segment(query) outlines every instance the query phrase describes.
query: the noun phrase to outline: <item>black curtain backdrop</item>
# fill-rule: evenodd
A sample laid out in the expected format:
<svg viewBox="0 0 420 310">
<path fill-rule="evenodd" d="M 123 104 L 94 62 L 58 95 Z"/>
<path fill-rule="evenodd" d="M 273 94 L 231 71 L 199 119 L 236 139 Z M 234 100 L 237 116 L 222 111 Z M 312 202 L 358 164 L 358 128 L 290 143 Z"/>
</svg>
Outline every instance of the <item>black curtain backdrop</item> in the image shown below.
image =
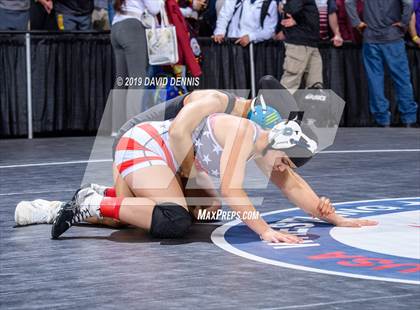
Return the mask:
<svg viewBox="0 0 420 310">
<path fill-rule="evenodd" d="M 4 35 L 0 36 L 0 136 L 19 136 L 27 133 L 27 96 L 26 63 L 25 40 L 25 34 L 18 35 Z"/>
<path fill-rule="evenodd" d="M 109 35 L 85 34 L 51 35 L 33 36 L 32 43 L 32 70 L 33 124 L 35 133 L 43 133 L 65 131 L 81 131 L 92 132 L 98 129 L 109 92 L 113 85 L 114 66 L 111 46 L 109 40 Z"/>
<path fill-rule="evenodd" d="M 99 126 L 106 101 L 114 80 L 114 61 L 108 33 L 31 33 L 32 71 L 33 124 L 35 134 L 53 134 L 94 133 Z M 324 65 L 324 83 L 326 88 L 330 88 L 347 102 L 341 125 L 346 126 L 368 126 L 373 123 L 369 113 L 367 83 L 363 67 L 360 46 L 348 45 L 338 49 L 326 45 L 320 47 Z M 27 134 L 26 61 L 24 34 L 17 33 L 11 34 L 1 33 L 0 41 L 0 137 L 23 136 Z M 230 42 L 219 45 L 206 38 L 200 40 L 204 58 L 202 66 L 203 72 L 199 88 L 240 89 L 251 89 L 249 48 L 243 48 Z M 254 45 L 255 73 L 257 82 L 262 75 L 270 74 L 280 79 L 283 72 L 284 46 L 281 42 L 268 41 Z M 409 45 L 407 49 L 416 99 L 420 103 L 420 49 Z M 391 100 L 391 109 L 394 118 L 394 122 L 398 122 L 398 112 L 393 99 L 394 93 L 391 80 L 386 78 L 386 94 Z"/>
</svg>

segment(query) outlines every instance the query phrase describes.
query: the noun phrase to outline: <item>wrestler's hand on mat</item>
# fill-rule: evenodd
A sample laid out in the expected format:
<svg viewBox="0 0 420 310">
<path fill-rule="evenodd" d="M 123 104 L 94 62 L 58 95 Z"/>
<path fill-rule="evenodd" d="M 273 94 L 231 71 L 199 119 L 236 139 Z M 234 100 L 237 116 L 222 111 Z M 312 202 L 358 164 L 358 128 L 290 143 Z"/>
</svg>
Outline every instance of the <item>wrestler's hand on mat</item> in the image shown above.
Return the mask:
<svg viewBox="0 0 420 310">
<path fill-rule="evenodd" d="M 365 226 L 374 226 L 378 224 L 378 222 L 373 220 L 358 219 L 350 218 L 346 218 L 336 213 L 334 213 L 329 215 L 322 218 L 322 219 L 327 221 L 332 224 L 339 227 L 356 227 L 354 228 Z"/>
<path fill-rule="evenodd" d="M 199 206 L 188 206 L 189 213 L 192 215 L 195 220 L 198 220 L 198 216 L 199 210 L 202 208 Z"/>
<path fill-rule="evenodd" d="M 329 215 L 335 213 L 335 209 L 330 201 L 331 200 L 325 197 L 321 197 L 319 200 L 319 203 L 317 207 L 317 214 L 314 214 L 313 216 L 321 218 Z"/>
<path fill-rule="evenodd" d="M 212 38 L 214 42 L 219 43 L 219 44 L 223 42 L 225 37 L 225 36 L 221 34 L 219 35 L 213 35 Z"/>
<path fill-rule="evenodd" d="M 342 217 L 342 219 L 336 222 L 335 225 L 335 226 L 340 227 L 354 227 L 356 228 L 366 226 L 374 226 L 378 224 L 378 222 L 376 221 L 371 220 L 359 219 L 346 218 Z"/>
<path fill-rule="evenodd" d="M 188 207 L 190 214 L 195 218 L 193 219 L 199 220 L 198 218 L 199 212 L 200 210 L 204 210 L 212 215 L 216 213 L 221 208 L 221 204 L 220 200 L 217 200 L 215 199 L 212 204 L 211 206 L 188 206 Z"/>
<path fill-rule="evenodd" d="M 260 239 L 273 243 L 280 243 L 282 242 L 295 244 L 298 243 L 302 243 L 303 241 L 302 239 L 294 235 L 274 230 L 270 228 L 260 235 Z"/>
</svg>

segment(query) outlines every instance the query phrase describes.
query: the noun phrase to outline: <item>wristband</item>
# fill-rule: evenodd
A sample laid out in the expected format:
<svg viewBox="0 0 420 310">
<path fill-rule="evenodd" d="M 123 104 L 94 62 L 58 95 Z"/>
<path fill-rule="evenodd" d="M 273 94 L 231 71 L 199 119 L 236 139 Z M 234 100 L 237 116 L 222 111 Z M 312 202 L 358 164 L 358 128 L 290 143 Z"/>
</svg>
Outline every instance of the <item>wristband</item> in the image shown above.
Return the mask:
<svg viewBox="0 0 420 310">
<path fill-rule="evenodd" d="M 420 38 L 417 34 L 416 36 L 412 37 L 412 41 L 415 43 L 417 43 L 416 40 L 420 39 Z"/>
</svg>

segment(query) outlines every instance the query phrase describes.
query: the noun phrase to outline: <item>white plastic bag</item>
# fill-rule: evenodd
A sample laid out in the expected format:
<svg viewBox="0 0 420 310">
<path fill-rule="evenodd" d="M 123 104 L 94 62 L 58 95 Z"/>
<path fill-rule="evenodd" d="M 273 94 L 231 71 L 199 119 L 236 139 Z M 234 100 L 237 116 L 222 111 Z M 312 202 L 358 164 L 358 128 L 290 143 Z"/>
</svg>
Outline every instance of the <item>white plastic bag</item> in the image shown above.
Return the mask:
<svg viewBox="0 0 420 310">
<path fill-rule="evenodd" d="M 169 24 L 168 17 L 166 13 L 164 5 L 162 5 L 161 10 L 161 26 L 156 22 L 153 24 L 151 29 L 146 29 L 146 33 L 148 56 L 150 65 L 169 65 L 176 64 L 179 60 L 177 39 L 176 32 L 176 28 L 172 25 Z"/>
</svg>

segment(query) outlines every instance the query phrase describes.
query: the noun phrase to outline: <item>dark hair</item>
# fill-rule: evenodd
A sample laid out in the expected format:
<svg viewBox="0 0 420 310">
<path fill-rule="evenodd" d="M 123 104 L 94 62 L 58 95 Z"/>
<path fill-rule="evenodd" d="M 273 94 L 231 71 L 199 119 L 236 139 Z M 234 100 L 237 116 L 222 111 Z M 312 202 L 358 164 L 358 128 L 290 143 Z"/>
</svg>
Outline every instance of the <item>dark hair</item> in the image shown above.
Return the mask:
<svg viewBox="0 0 420 310">
<path fill-rule="evenodd" d="M 125 2 L 125 0 L 115 0 L 114 5 L 114 10 L 117 12 L 121 12 L 121 8 L 122 6 Z"/>
</svg>

